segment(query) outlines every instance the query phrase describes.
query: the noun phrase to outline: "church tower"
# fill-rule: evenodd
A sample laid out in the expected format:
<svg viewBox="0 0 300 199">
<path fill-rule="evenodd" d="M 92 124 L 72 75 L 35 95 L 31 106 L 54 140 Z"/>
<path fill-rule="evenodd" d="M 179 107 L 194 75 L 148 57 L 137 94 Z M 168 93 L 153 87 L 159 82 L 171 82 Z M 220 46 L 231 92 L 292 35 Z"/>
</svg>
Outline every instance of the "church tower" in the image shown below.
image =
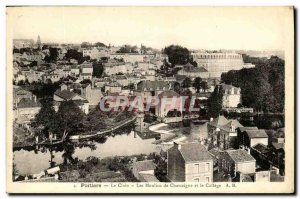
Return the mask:
<svg viewBox="0 0 300 199">
<path fill-rule="evenodd" d="M 36 44 L 38 49 L 41 49 L 41 42 L 39 34 L 36 42 Z"/>
</svg>

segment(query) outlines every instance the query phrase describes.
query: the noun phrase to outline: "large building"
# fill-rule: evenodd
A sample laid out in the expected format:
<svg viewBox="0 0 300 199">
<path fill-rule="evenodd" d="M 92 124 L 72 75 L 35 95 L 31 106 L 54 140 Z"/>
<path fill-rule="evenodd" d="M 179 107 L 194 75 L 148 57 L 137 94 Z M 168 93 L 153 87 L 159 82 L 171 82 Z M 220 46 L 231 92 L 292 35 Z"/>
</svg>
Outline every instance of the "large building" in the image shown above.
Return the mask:
<svg viewBox="0 0 300 199">
<path fill-rule="evenodd" d="M 250 68 L 255 66 L 251 64 L 244 64 L 243 59 L 241 54 L 233 53 L 227 53 L 219 52 L 215 53 L 215 52 L 211 53 L 207 52 L 198 52 L 196 53 L 192 53 L 193 59 L 193 60 L 197 62 L 198 67 L 202 67 L 206 69 L 209 73 L 209 77 L 212 78 L 220 78 L 223 72 L 227 72 L 231 70 L 239 70 L 243 68 Z"/>
<path fill-rule="evenodd" d="M 167 151 L 168 160 L 167 173 L 168 179 L 172 182 L 213 182 L 213 158 L 204 146 L 199 143 L 174 143 L 174 146 Z"/>
</svg>

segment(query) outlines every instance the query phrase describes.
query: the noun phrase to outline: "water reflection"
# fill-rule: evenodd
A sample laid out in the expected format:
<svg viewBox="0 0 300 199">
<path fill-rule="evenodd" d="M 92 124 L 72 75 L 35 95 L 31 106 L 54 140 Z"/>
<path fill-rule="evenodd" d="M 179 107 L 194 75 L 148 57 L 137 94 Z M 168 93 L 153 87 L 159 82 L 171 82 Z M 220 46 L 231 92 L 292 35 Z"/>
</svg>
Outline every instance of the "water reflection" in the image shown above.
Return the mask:
<svg viewBox="0 0 300 199">
<path fill-rule="evenodd" d="M 38 173 L 44 170 L 57 165 L 62 164 L 74 163 L 79 160 L 84 160 L 90 156 L 93 156 L 101 158 L 112 156 L 125 156 L 137 154 L 148 154 L 154 152 L 159 152 L 160 148 L 153 144 L 154 138 L 145 140 L 142 139 L 133 132 L 132 129 L 123 129 L 123 131 L 118 131 L 104 137 L 99 137 L 78 142 L 66 142 L 60 145 L 56 145 L 51 147 L 27 148 L 19 149 L 14 151 L 14 163 L 16 164 L 16 168 L 19 174 L 31 174 Z"/>
</svg>

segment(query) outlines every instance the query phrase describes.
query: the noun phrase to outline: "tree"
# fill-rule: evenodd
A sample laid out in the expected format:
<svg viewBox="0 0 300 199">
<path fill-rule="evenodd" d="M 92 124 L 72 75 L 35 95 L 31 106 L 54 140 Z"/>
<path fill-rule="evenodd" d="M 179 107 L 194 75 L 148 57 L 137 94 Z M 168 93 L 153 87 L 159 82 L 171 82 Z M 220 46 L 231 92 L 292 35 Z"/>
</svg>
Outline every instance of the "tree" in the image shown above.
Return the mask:
<svg viewBox="0 0 300 199">
<path fill-rule="evenodd" d="M 84 131 L 83 126 L 84 128 L 83 124 L 84 114 L 75 103 L 74 101 L 62 101 L 60 105 L 58 111 L 55 116 L 55 125 L 53 129 L 53 133 L 56 133 L 62 137 L 65 130 L 69 135 L 73 135 Z"/>
<path fill-rule="evenodd" d="M 102 76 L 104 69 L 103 64 L 100 62 L 93 62 L 93 76 L 97 77 L 98 78 L 102 77 Z"/>
<path fill-rule="evenodd" d="M 222 86 L 216 86 L 213 93 L 211 95 L 208 100 L 208 116 L 213 118 L 218 117 L 222 109 L 222 105 L 223 91 Z"/>
<path fill-rule="evenodd" d="M 121 47 L 117 52 L 118 53 L 138 53 L 137 46 L 125 45 Z"/>
<path fill-rule="evenodd" d="M 178 64 L 183 65 L 188 63 L 190 58 L 190 53 L 188 49 L 184 47 L 177 45 L 172 45 L 170 46 L 169 46 L 164 49 L 164 53 L 167 54 L 169 62 L 174 66 Z"/>
<path fill-rule="evenodd" d="M 187 88 L 191 87 L 192 83 L 191 79 L 188 77 L 187 77 L 183 80 L 182 85 L 183 88 Z"/>
<path fill-rule="evenodd" d="M 68 60 L 72 59 L 76 59 L 77 61 L 83 58 L 83 54 L 74 49 L 68 49 L 66 55 L 65 53 L 65 58 Z"/>
<path fill-rule="evenodd" d="M 97 110 L 92 111 L 85 117 L 84 122 L 84 128 L 88 131 L 99 131 L 106 128 L 107 126 L 106 122 L 105 124 L 105 119 L 107 119 L 107 115 L 99 110 L 95 109 Z"/>
<path fill-rule="evenodd" d="M 174 85 L 174 91 L 178 93 L 182 92 L 181 91 L 181 87 L 179 82 L 175 82 Z"/>
<path fill-rule="evenodd" d="M 200 84 L 200 86 L 204 91 L 205 93 L 207 91 L 208 87 L 208 85 L 206 81 L 202 81 Z"/>
<path fill-rule="evenodd" d="M 92 46 L 92 44 L 88 42 L 82 42 L 81 44 L 81 48 L 87 48 Z"/>
<path fill-rule="evenodd" d="M 32 121 L 32 126 L 37 128 L 41 129 L 41 136 L 48 137 L 49 131 L 50 131 L 54 130 L 55 126 L 54 125 L 56 119 L 55 114 L 56 114 L 54 109 L 52 101 L 45 99 L 47 100 L 42 100 L 41 103 L 42 106 L 40 110 L 36 116 L 33 122 Z"/>
<path fill-rule="evenodd" d="M 49 55 L 46 55 L 44 59 L 46 62 L 51 63 L 56 63 L 56 62 L 58 58 L 58 50 L 59 49 L 55 48 L 50 47 L 49 50 Z"/>
<path fill-rule="evenodd" d="M 251 57 L 243 55 L 245 62 L 249 62 L 254 64 L 257 66 L 254 68 L 246 69 L 242 69 L 238 71 L 231 71 L 222 74 L 221 78 L 222 82 L 241 88 L 241 91 L 243 106 L 247 107 L 251 107 L 259 111 L 274 112 L 283 112 L 285 103 L 284 90 L 285 86 L 284 81 L 285 74 L 284 73 L 284 60 L 274 56 L 268 59 L 264 58 L 259 58 Z"/>
<path fill-rule="evenodd" d="M 202 81 L 201 77 L 196 77 L 193 82 L 193 86 L 196 88 L 197 92 L 198 94 L 199 92 L 201 87 L 201 83 Z"/>
<path fill-rule="evenodd" d="M 107 46 L 103 43 L 101 42 L 97 42 L 93 45 L 96 47 L 105 47 Z"/>
<path fill-rule="evenodd" d="M 84 79 L 79 83 L 82 84 L 92 84 L 92 81 L 89 79 Z"/>
</svg>

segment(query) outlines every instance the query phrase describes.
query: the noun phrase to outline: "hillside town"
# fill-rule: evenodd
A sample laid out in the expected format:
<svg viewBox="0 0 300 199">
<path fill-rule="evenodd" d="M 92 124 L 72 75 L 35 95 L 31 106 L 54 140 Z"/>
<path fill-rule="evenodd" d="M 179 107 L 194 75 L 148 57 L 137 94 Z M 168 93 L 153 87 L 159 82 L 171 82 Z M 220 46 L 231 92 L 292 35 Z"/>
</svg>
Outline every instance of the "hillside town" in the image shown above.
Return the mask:
<svg viewBox="0 0 300 199">
<path fill-rule="evenodd" d="M 285 171 L 284 87 L 284 60 L 275 55 L 256 57 L 230 50 L 216 50 L 190 49 L 177 45 L 171 45 L 161 49 L 156 49 L 140 44 L 140 46 L 132 45 L 115 46 L 111 44 L 83 42 L 79 44 L 44 43 L 41 36 L 36 39 L 13 39 L 13 111 L 14 115 L 13 130 L 14 164 L 13 175 L 15 181 L 42 182 L 56 181 L 67 182 L 197 182 L 205 183 L 220 182 L 275 182 L 284 181 Z"/>
</svg>

